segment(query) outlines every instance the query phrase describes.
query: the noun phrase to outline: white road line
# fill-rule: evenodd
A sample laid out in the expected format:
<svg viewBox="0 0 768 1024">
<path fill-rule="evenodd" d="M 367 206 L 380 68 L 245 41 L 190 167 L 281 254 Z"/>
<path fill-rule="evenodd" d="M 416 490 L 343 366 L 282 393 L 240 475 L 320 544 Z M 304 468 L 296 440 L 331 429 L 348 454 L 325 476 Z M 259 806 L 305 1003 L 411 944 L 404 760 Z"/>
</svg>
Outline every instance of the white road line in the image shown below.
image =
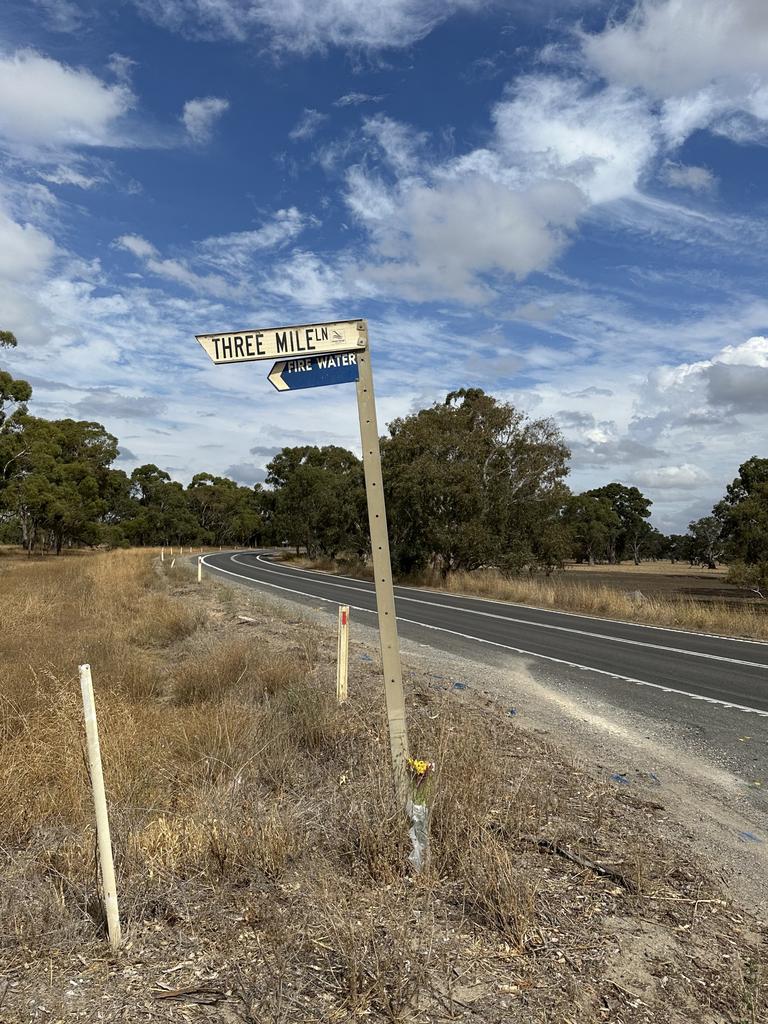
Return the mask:
<svg viewBox="0 0 768 1024">
<path fill-rule="evenodd" d="M 639 629 L 649 629 L 682 634 L 696 638 L 703 637 L 713 639 L 729 640 L 733 642 L 768 647 L 768 642 L 754 638 L 738 637 L 694 631 L 684 629 L 618 619 L 532 605 L 487 597 L 458 594 L 448 594 L 458 600 L 472 600 L 537 611 L 550 615 L 555 614 L 619 624 Z M 310 570 L 291 565 L 290 571 L 327 576 L 337 579 L 344 579 L 359 583 L 368 581 L 322 570 Z M 428 594 L 440 594 L 445 592 L 401 585 L 397 585 L 394 590 L 411 590 L 417 593 Z M 270 562 L 258 553 L 256 559 L 263 564 L 281 564 L 278 562 Z M 370 587 L 375 585 L 370 581 Z"/>
<path fill-rule="evenodd" d="M 747 706 L 701 695 L 597 668 L 534 652 L 449 629 L 397 616 L 398 621 L 446 633 L 470 640 L 535 658 L 545 660 L 580 670 L 599 674 L 623 681 L 704 702 L 726 708 L 755 714 L 761 717 L 768 717 L 768 712 Z M 336 605 L 337 601 L 250 577 L 207 563 L 204 555 L 202 560 L 210 569 L 264 586 Z M 360 606 L 349 605 L 354 610 L 376 615 L 375 611 Z"/>
<path fill-rule="evenodd" d="M 586 631 L 564 626 L 501 615 L 476 609 L 447 604 L 436 601 L 427 601 L 397 594 L 397 601 L 406 601 L 431 607 L 485 617 L 504 622 L 534 627 L 627 645 L 657 650 L 669 653 L 761 669 L 768 671 L 768 664 L 764 664 L 702 652 L 683 649 L 637 640 Z M 355 591 L 373 595 L 373 591 L 360 587 L 353 587 L 346 584 L 324 581 L 316 581 L 318 585 L 333 587 L 349 591 Z M 260 560 L 260 567 L 256 571 L 267 572 L 285 578 L 290 577 L 290 573 L 267 568 L 268 563 Z M 238 564 L 246 565 L 235 555 L 231 555 L 231 560 Z"/>
</svg>

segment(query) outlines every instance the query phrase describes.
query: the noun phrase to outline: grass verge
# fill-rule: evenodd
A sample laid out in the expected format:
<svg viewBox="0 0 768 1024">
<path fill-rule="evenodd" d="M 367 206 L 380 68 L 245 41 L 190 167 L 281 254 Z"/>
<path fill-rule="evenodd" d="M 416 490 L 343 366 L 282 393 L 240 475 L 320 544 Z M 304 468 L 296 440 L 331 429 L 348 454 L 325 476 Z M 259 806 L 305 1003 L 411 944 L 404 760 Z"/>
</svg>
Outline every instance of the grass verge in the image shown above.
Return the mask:
<svg viewBox="0 0 768 1024">
<path fill-rule="evenodd" d="M 645 594 L 639 598 L 613 587 L 568 578 L 568 572 L 543 579 L 522 577 L 508 578 L 491 569 L 452 573 L 445 578 L 438 574 L 424 573 L 401 580 L 402 585 L 421 587 L 467 596 L 474 596 L 556 610 L 692 631 L 763 640 L 768 640 L 768 602 L 744 601 L 739 604 L 697 600 L 683 596 L 671 599 Z M 370 570 L 358 562 L 335 562 L 327 559 L 314 561 L 303 558 L 290 558 L 293 564 L 370 579 Z M 638 589 L 642 588 L 642 576 L 638 575 Z"/>
</svg>

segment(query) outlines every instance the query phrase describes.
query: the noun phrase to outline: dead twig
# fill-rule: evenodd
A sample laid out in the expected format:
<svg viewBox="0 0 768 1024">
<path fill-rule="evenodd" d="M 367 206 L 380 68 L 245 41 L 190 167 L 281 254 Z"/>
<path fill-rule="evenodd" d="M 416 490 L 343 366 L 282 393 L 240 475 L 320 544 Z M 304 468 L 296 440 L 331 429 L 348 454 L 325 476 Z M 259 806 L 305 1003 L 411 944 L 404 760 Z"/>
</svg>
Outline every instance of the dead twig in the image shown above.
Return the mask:
<svg viewBox="0 0 768 1024">
<path fill-rule="evenodd" d="M 537 845 L 543 851 L 562 857 L 579 866 L 592 871 L 602 877 L 610 879 L 631 893 L 637 894 L 638 888 L 635 882 L 623 874 L 571 851 L 548 839 L 532 836 L 525 836 L 524 839 Z"/>
</svg>

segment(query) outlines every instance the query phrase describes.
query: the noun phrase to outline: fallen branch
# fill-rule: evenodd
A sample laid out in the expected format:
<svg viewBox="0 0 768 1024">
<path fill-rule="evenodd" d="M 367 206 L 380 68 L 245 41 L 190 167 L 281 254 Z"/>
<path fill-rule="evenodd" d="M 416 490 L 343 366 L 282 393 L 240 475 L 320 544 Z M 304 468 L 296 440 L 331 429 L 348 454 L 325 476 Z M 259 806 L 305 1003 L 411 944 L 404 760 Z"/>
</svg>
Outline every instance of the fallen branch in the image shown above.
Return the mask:
<svg viewBox="0 0 768 1024">
<path fill-rule="evenodd" d="M 579 866 L 592 871 L 602 877 L 608 878 L 624 888 L 629 892 L 636 894 L 638 890 L 636 883 L 623 874 L 580 855 L 570 851 L 548 839 L 531 836 L 524 836 L 527 841 L 535 843 L 541 850 L 564 858 Z"/>
</svg>

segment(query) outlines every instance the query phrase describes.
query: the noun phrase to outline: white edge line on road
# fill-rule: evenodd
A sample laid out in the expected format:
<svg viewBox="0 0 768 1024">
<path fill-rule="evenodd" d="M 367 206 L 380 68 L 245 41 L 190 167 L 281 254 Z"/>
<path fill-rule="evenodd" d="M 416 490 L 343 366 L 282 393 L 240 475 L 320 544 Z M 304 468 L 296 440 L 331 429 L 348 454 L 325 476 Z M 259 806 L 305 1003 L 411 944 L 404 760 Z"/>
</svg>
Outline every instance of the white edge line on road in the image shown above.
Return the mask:
<svg viewBox="0 0 768 1024">
<path fill-rule="evenodd" d="M 577 669 L 595 673 L 699 701 L 768 718 L 768 712 L 754 708 L 673 688 L 643 680 L 576 663 L 488 640 L 443 627 L 431 625 L 397 616 L 397 620 L 420 627 L 447 633 L 466 639 Z M 246 580 L 257 585 L 268 587 L 314 600 L 319 600 L 336 606 L 340 603 L 329 598 L 321 597 L 253 578 L 213 565 L 207 564 L 206 555 L 202 559 L 209 569 Z M 358 606 L 350 605 L 352 609 L 377 616 L 376 611 Z"/>
<path fill-rule="evenodd" d="M 537 611 L 547 614 L 557 614 L 589 619 L 593 621 L 601 621 L 624 625 L 641 629 L 650 629 L 683 634 L 688 636 L 727 640 L 740 643 L 753 644 L 768 647 L 768 641 L 744 637 L 738 637 L 687 630 L 679 628 L 591 615 L 561 609 L 549 608 L 475 595 L 448 592 L 435 589 L 413 587 L 397 584 L 394 589 L 411 590 L 417 593 L 443 595 L 468 600 L 474 600 Z M 254 552 L 258 561 L 266 564 L 283 565 L 293 571 L 328 576 L 333 578 L 351 580 L 355 582 L 369 583 L 373 586 L 373 582 L 330 572 L 325 570 L 310 570 L 277 561 L 269 562 L 260 554 Z M 240 548 L 234 553 L 245 553 Z"/>
<path fill-rule="evenodd" d="M 428 601 L 402 595 L 396 595 L 397 600 L 425 605 L 432 608 L 438 608 L 491 618 L 498 621 L 567 633 L 579 636 L 632 646 L 638 646 L 670 653 L 755 668 L 768 670 L 768 665 L 704 652 L 682 649 L 644 641 L 581 630 L 552 623 L 540 622 L 503 615 L 499 615 L 473 608 L 464 608 L 435 601 Z M 361 587 L 353 587 L 343 583 L 335 583 L 328 580 L 315 581 L 318 585 L 371 594 L 374 592 Z M 281 572 L 274 568 L 265 567 L 273 564 L 258 558 L 261 564 L 259 568 L 253 567 L 259 571 L 290 578 L 290 572 Z M 234 553 L 229 556 L 234 563 L 245 565 Z"/>
</svg>

